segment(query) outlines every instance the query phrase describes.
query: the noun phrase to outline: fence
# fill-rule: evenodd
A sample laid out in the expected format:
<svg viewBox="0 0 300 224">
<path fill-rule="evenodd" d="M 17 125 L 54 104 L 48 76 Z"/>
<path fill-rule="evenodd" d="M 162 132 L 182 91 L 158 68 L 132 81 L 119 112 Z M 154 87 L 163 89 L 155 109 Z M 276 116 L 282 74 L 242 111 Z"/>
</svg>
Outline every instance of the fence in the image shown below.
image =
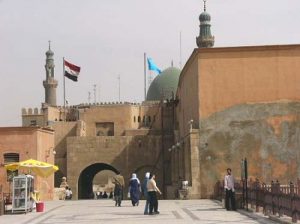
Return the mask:
<svg viewBox="0 0 300 224">
<path fill-rule="evenodd" d="M 300 180 L 298 180 L 296 185 L 292 182 L 287 185 L 282 185 L 277 181 L 272 181 L 270 185 L 264 183 L 260 183 L 258 179 L 255 181 L 250 181 L 246 190 L 245 185 L 242 181 L 235 184 L 235 188 L 236 192 L 242 194 L 242 202 L 241 204 L 243 208 L 250 206 L 258 212 L 262 209 L 264 215 L 276 215 L 281 216 L 285 215 L 292 218 L 292 222 L 296 223 L 300 218 Z M 214 191 L 215 199 L 222 200 L 224 197 L 224 184 L 218 181 L 215 186 Z"/>
</svg>

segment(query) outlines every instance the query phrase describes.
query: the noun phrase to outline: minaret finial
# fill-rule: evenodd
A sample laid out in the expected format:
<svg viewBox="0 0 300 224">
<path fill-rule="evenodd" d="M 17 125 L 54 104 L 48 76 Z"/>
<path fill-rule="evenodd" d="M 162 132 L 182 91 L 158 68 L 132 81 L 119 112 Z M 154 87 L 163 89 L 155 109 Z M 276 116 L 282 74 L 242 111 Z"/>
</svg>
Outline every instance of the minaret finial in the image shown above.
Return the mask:
<svg viewBox="0 0 300 224">
<path fill-rule="evenodd" d="M 204 48 L 213 47 L 214 45 L 214 36 L 211 35 L 211 26 L 210 22 L 211 20 L 211 16 L 206 11 L 206 4 L 207 0 L 203 0 L 204 4 L 204 12 L 201 13 L 199 17 L 200 23 L 200 33 L 198 37 L 196 39 L 197 46 L 200 48 Z"/>
<path fill-rule="evenodd" d="M 51 48 L 51 41 L 49 39 L 48 43 L 49 41 L 49 51 Z"/>
</svg>

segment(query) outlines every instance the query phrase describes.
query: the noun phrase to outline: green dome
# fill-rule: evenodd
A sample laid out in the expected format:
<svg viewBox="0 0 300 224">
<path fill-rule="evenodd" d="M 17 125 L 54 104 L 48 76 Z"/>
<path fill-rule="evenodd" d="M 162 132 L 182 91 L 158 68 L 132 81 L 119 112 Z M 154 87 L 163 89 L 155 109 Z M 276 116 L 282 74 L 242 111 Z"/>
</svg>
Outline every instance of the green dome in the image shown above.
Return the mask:
<svg viewBox="0 0 300 224">
<path fill-rule="evenodd" d="M 179 78 L 181 71 L 180 69 L 174 67 L 170 67 L 166 69 L 161 73 L 162 74 L 157 75 L 155 79 L 152 82 L 148 90 L 146 100 L 149 101 L 157 101 L 165 99 L 169 99 L 172 97 L 172 93 L 176 94 Z"/>
</svg>

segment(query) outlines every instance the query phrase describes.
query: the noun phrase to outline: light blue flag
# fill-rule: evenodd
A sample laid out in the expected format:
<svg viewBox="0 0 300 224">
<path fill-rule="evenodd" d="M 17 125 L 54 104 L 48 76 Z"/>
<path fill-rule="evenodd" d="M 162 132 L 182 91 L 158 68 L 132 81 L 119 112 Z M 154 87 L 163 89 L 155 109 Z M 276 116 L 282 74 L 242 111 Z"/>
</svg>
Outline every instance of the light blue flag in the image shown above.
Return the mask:
<svg viewBox="0 0 300 224">
<path fill-rule="evenodd" d="M 148 69 L 154 71 L 158 72 L 159 75 L 161 72 L 161 71 L 158 67 L 153 61 L 152 58 L 147 58 L 148 65 Z"/>
</svg>

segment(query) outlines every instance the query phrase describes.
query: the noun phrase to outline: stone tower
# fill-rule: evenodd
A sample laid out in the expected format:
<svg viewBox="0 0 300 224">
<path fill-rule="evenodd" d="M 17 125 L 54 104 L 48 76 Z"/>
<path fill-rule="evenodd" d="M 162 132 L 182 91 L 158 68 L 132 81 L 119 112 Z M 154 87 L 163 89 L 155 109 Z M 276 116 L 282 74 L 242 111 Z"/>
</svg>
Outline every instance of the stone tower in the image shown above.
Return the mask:
<svg viewBox="0 0 300 224">
<path fill-rule="evenodd" d="M 206 11 L 206 0 L 204 0 L 204 12 L 201 13 L 199 17 L 200 23 L 200 33 L 198 37 L 196 39 L 197 46 L 200 48 L 206 48 L 213 47 L 214 45 L 214 36 L 211 35 L 211 31 L 210 26 L 211 28 L 210 20 L 211 22 L 211 16 Z"/>
<path fill-rule="evenodd" d="M 56 90 L 58 83 L 58 81 L 54 79 L 54 66 L 55 68 L 53 56 L 54 54 L 50 47 L 50 40 L 49 42 L 49 48 L 47 52 L 46 53 L 46 62 L 45 66 L 46 74 L 46 80 L 43 81 L 43 85 L 45 89 L 45 103 L 51 106 L 56 106 Z"/>
</svg>

